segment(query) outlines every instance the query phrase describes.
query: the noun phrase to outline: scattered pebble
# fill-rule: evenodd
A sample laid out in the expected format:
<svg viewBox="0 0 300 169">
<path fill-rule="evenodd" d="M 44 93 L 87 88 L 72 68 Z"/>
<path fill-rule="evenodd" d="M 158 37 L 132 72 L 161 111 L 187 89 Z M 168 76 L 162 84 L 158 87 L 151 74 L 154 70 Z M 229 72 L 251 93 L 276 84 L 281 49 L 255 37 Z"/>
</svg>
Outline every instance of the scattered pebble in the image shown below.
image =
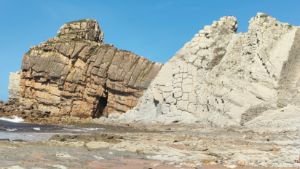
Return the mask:
<svg viewBox="0 0 300 169">
<path fill-rule="evenodd" d="M 93 157 L 98 160 L 103 160 L 104 158 L 100 156 L 94 155 Z"/>
<path fill-rule="evenodd" d="M 59 152 L 61 153 L 56 153 L 56 157 L 61 158 L 73 158 L 70 154 L 63 152 Z"/>
</svg>

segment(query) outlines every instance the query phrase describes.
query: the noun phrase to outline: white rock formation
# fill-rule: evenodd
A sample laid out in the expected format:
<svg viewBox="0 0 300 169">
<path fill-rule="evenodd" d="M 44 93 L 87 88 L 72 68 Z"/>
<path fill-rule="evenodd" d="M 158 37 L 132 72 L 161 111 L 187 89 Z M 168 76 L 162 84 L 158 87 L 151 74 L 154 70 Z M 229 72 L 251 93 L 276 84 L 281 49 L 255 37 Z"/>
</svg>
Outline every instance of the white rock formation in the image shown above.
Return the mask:
<svg viewBox="0 0 300 169">
<path fill-rule="evenodd" d="M 9 84 L 8 88 L 9 92 L 9 99 L 10 101 L 17 100 L 19 99 L 20 93 L 19 89 L 20 77 L 20 72 L 11 72 L 9 76 Z"/>
<path fill-rule="evenodd" d="M 248 122 L 257 117 L 270 111 L 282 108 L 289 104 L 300 105 L 300 32 L 298 27 L 293 27 L 288 24 L 280 22 L 265 14 L 259 13 L 249 21 L 249 30 L 245 33 L 237 33 L 237 23 L 235 17 L 223 17 L 219 21 L 213 22 L 212 26 L 207 26 L 193 37 L 191 41 L 185 44 L 170 61 L 165 64 L 135 108 L 119 118 L 127 121 L 169 123 L 175 122 L 192 123 L 197 122 L 207 126 L 236 126 L 248 124 Z"/>
<path fill-rule="evenodd" d="M 273 132 L 294 131 L 299 131 L 300 127 L 300 107 L 298 106 L 293 105 L 289 105 L 282 108 L 274 110 L 269 110 L 265 111 L 259 116 L 250 121 L 245 124 L 248 128 L 255 129 L 255 131 L 261 132 L 268 131 Z M 299 139 L 298 142 L 300 141 Z"/>
</svg>

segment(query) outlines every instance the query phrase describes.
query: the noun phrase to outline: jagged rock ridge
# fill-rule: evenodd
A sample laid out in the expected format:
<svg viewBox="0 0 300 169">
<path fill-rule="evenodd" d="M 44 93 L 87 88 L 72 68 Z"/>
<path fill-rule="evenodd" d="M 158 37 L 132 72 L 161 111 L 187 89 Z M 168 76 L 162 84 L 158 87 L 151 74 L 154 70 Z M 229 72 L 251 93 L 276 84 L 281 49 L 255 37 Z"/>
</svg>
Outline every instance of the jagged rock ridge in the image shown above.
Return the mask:
<svg viewBox="0 0 300 169">
<path fill-rule="evenodd" d="M 25 54 L 23 58 L 20 82 L 20 95 L 19 102 L 23 105 L 26 110 L 36 110 L 55 116 L 97 117 L 114 113 L 123 113 L 135 106 L 139 98 L 163 65 L 153 62 L 128 51 L 120 50 L 103 42 L 103 33 L 96 21 L 87 19 L 68 23 L 62 26 L 57 36 L 39 45 L 32 48 Z"/>
<path fill-rule="evenodd" d="M 184 45 L 169 62 L 165 64 L 156 77 L 135 108 L 131 111 L 121 116 L 121 119 L 138 121 L 143 122 L 158 122 L 165 123 L 180 122 L 191 123 L 198 122 L 210 126 L 236 126 L 250 124 L 250 121 L 254 120 L 265 112 L 284 108 L 289 104 L 300 105 L 299 94 L 300 73 L 299 66 L 300 32 L 299 28 L 280 22 L 273 18 L 265 14 L 260 13 L 249 21 L 249 28 L 248 32 L 242 33 L 237 33 L 237 22 L 235 17 L 224 17 L 219 20 L 214 22 L 211 26 L 207 26 L 193 37 L 193 39 Z M 299 113 L 294 113 L 294 118 L 299 119 Z"/>
</svg>

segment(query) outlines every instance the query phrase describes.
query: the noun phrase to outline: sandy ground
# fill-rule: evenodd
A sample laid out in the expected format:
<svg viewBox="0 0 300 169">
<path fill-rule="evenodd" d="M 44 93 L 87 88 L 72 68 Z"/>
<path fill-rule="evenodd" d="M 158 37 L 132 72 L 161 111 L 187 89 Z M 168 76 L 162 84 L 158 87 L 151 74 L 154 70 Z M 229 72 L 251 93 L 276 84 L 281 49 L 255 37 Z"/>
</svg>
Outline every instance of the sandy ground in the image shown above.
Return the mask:
<svg viewBox="0 0 300 169">
<path fill-rule="evenodd" d="M 152 126 L 132 125 L 117 126 L 94 124 L 81 124 L 81 127 L 91 127 L 104 128 L 101 132 L 97 131 L 92 131 L 82 134 L 77 133 L 61 134 L 54 135 L 50 140 L 33 142 L 11 141 L 0 141 L 0 167 L 13 169 L 26 168 L 77 169 L 178 169 L 196 169 L 203 168 L 212 169 L 235 168 L 244 168 L 246 169 L 267 167 L 270 168 L 300 168 L 299 162 L 300 148 L 300 139 L 298 131 L 288 131 L 276 133 L 260 132 L 256 132 L 251 130 L 226 128 L 222 129 L 203 128 L 195 126 L 183 126 L 179 125 L 169 126 L 162 126 L 156 125 Z"/>
</svg>

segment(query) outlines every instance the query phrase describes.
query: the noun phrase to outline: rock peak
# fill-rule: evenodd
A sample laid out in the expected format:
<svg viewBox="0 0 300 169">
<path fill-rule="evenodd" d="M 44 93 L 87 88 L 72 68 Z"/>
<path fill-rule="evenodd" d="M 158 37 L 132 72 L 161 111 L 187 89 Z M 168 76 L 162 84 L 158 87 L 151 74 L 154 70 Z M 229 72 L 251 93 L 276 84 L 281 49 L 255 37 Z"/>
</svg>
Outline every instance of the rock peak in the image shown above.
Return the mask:
<svg viewBox="0 0 300 169">
<path fill-rule="evenodd" d="M 218 21 L 214 21 L 211 25 L 207 25 L 203 28 L 205 29 L 200 30 L 198 34 L 209 34 L 216 33 L 221 31 L 221 33 L 230 32 L 231 32 L 235 33 L 237 30 L 237 21 L 236 17 L 232 16 L 223 16 L 225 17 L 221 17 Z"/>
<path fill-rule="evenodd" d="M 70 40 L 78 39 L 76 40 L 81 39 L 90 41 L 103 42 L 104 36 L 99 26 L 99 24 L 96 20 L 90 19 L 83 19 L 81 20 L 69 22 L 63 25 L 60 29 L 57 36 L 62 39 L 72 39 Z"/>
<path fill-rule="evenodd" d="M 249 21 L 249 26 L 248 28 L 249 32 L 258 32 L 267 31 L 273 29 L 286 29 L 291 27 L 291 25 L 279 21 L 275 18 L 265 13 L 262 13 L 260 12 L 255 15 L 257 16 L 252 17 Z"/>
</svg>

